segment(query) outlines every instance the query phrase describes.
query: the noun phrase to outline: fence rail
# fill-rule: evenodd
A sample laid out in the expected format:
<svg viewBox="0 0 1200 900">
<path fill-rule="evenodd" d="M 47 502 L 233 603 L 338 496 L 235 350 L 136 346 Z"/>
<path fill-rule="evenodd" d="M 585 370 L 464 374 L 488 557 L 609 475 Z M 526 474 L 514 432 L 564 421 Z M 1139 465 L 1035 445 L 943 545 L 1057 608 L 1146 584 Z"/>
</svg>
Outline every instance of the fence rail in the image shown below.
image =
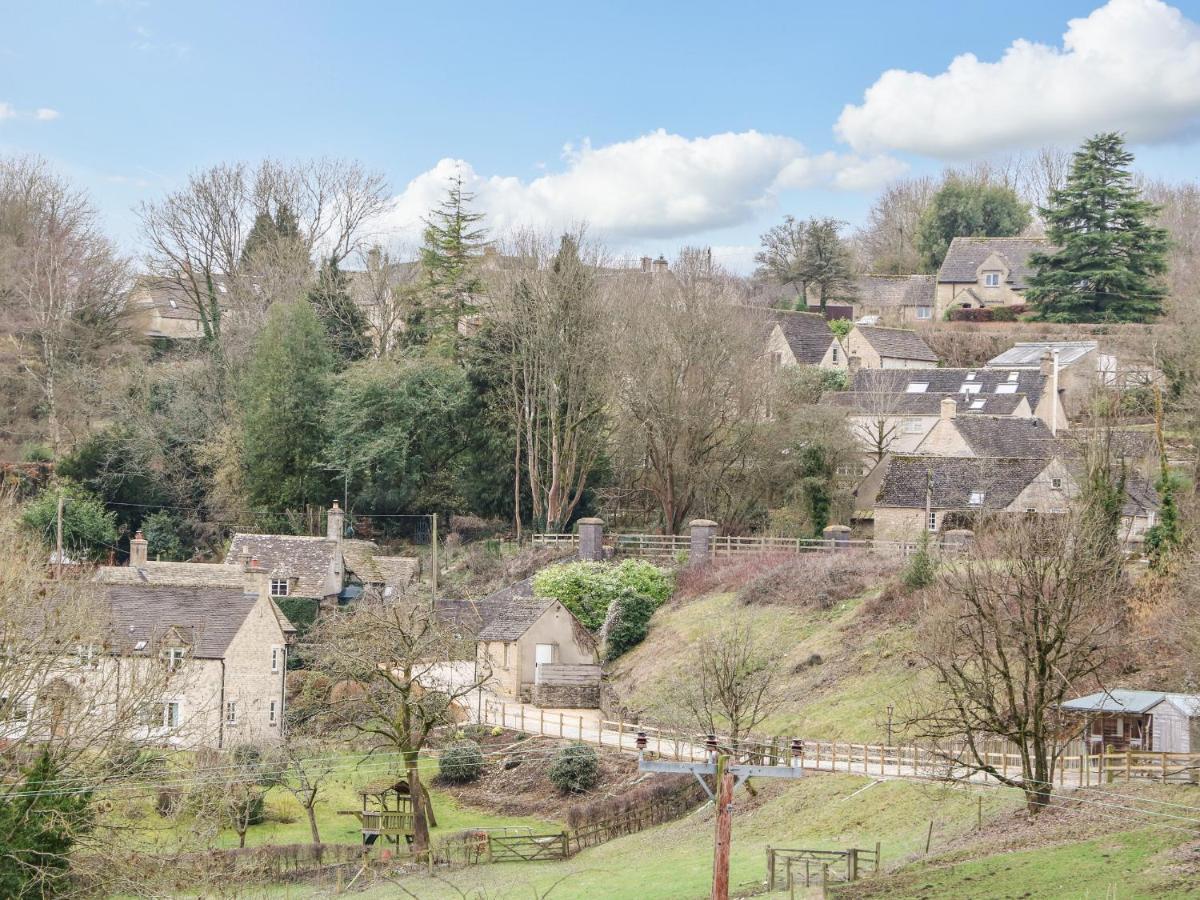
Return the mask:
<svg viewBox="0 0 1200 900">
<path fill-rule="evenodd" d="M 920 543 L 866 539 L 835 540 L 823 538 L 795 538 L 764 536 L 739 536 L 720 535 L 710 538 L 709 555 L 713 559 L 769 553 L 803 553 L 858 549 L 909 557 L 920 549 Z M 650 558 L 671 558 L 691 552 L 690 536 L 635 533 L 611 533 L 605 536 L 605 545 L 617 555 L 629 555 Z M 565 548 L 576 547 L 579 543 L 578 535 L 538 533 L 530 538 L 535 546 Z M 929 545 L 930 549 L 955 550 L 961 546 L 932 539 Z"/>
</svg>

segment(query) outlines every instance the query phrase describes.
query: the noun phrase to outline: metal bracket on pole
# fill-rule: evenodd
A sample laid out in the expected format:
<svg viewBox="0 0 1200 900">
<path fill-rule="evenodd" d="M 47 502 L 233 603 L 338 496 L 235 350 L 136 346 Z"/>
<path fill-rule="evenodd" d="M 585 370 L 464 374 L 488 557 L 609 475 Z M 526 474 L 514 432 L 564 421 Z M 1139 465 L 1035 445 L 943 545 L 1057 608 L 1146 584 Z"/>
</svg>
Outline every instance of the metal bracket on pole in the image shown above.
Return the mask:
<svg viewBox="0 0 1200 900">
<path fill-rule="evenodd" d="M 711 800 L 715 800 L 714 794 L 703 780 L 702 775 L 716 775 L 717 769 L 715 763 L 691 763 L 660 760 L 649 760 L 639 757 L 639 771 L 681 774 L 693 774 L 703 787 Z M 725 770 L 735 776 L 735 784 L 739 784 L 750 777 L 758 777 L 796 779 L 804 776 L 804 770 L 798 766 L 779 766 L 745 765 L 729 765 Z"/>
</svg>

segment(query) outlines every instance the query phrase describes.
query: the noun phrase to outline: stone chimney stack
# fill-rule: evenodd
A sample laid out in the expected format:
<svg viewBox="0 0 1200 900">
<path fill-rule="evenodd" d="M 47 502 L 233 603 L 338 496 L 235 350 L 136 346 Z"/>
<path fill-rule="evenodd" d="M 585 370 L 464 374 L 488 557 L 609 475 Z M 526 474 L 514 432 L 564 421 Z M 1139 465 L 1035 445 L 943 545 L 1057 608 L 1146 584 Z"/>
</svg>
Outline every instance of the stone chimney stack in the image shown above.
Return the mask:
<svg viewBox="0 0 1200 900">
<path fill-rule="evenodd" d="M 345 521 L 344 512 L 340 507 L 338 501 L 334 500 L 331 507 L 327 513 L 327 539 L 336 541 L 340 544 L 344 535 L 344 525 Z"/>
<path fill-rule="evenodd" d="M 847 370 L 851 378 L 862 368 L 862 362 L 861 357 L 857 354 L 847 356 Z M 851 385 L 851 389 L 853 389 L 853 385 Z"/>
<path fill-rule="evenodd" d="M 147 563 L 148 557 L 148 542 L 144 537 L 143 532 L 139 529 L 130 541 L 130 548 L 129 565 L 132 567 L 142 567 Z"/>
<path fill-rule="evenodd" d="M 603 546 L 604 521 L 599 518 L 590 517 L 581 519 L 577 521 L 579 540 L 579 559 L 589 561 L 602 561 L 606 558 Z"/>
<path fill-rule="evenodd" d="M 954 398 L 946 397 L 941 400 L 940 405 L 940 417 L 943 419 L 955 419 L 957 411 L 957 403 Z"/>
<path fill-rule="evenodd" d="M 640 259 L 640 268 L 643 273 L 650 274 L 652 270 L 652 258 L 648 256 L 642 256 Z"/>
<path fill-rule="evenodd" d="M 666 259 L 661 254 L 653 263 L 654 274 L 659 275 L 668 271 L 669 265 Z"/>
<path fill-rule="evenodd" d="M 256 557 L 252 557 L 243 567 L 244 577 L 244 593 L 270 597 L 270 589 L 268 571 L 261 565 Z"/>
<path fill-rule="evenodd" d="M 1042 356 L 1040 362 L 1040 371 L 1043 376 L 1052 377 L 1054 370 L 1054 360 L 1052 354 L 1047 350 Z"/>
</svg>

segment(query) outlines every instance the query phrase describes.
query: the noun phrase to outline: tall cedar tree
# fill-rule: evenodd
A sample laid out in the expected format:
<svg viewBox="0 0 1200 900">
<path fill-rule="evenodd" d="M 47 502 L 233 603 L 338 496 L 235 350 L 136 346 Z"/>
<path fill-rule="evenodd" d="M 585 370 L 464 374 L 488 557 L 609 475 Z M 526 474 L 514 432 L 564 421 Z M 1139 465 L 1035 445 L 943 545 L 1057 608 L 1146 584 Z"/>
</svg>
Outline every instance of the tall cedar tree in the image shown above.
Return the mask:
<svg viewBox="0 0 1200 900">
<path fill-rule="evenodd" d="M 1160 316 L 1166 290 L 1164 282 L 1168 241 L 1167 231 L 1150 223 L 1159 208 L 1143 200 L 1128 168 L 1133 159 L 1119 133 L 1102 133 L 1087 141 L 1074 156 L 1072 169 L 1064 186 L 1051 192 L 1049 207 L 1040 209 L 1051 243 L 1061 248 L 1056 252 L 1033 255 L 1030 261 L 1035 270 L 1026 295 L 1042 320 L 1070 323 L 1095 322 L 1145 322 Z"/>
<path fill-rule="evenodd" d="M 840 234 L 840 229 L 846 224 L 836 219 L 827 217 L 809 219 L 802 264 L 808 283 L 817 289 L 821 310 L 824 311 L 829 299 L 844 299 L 854 296 L 853 270 L 850 252 Z"/>
<path fill-rule="evenodd" d="M 256 344 L 242 390 L 242 439 L 244 478 L 249 501 L 256 506 L 276 513 L 303 508 L 308 503 L 326 503 L 329 495 L 329 476 L 322 468 L 326 442 L 326 423 L 332 362 L 325 333 L 310 304 L 303 302 L 273 304 L 266 324 Z"/>
<path fill-rule="evenodd" d="M 1002 237 L 1019 235 L 1030 223 L 1031 219 L 1027 205 L 1011 188 L 953 175 L 939 188 L 921 217 L 917 226 L 916 247 L 920 253 L 925 272 L 937 272 L 954 237 Z"/>
<path fill-rule="evenodd" d="M 371 355 L 373 343 L 369 334 L 370 324 L 365 314 L 350 296 L 346 276 L 340 269 L 335 259 L 329 258 L 322 266 L 316 282 L 308 293 L 308 298 L 326 332 L 331 350 L 342 361 L 349 362 L 364 359 Z"/>
<path fill-rule="evenodd" d="M 462 178 L 459 173 L 452 181 L 446 197 L 425 221 L 424 244 L 421 250 L 421 261 L 428 282 L 431 336 L 444 342 L 458 353 L 458 321 L 476 310 L 476 299 L 482 291 L 482 283 L 478 276 L 477 263 L 486 245 L 486 230 L 476 226 L 483 218 L 483 214 L 470 211 L 469 206 L 475 196 L 463 191 Z"/>
</svg>

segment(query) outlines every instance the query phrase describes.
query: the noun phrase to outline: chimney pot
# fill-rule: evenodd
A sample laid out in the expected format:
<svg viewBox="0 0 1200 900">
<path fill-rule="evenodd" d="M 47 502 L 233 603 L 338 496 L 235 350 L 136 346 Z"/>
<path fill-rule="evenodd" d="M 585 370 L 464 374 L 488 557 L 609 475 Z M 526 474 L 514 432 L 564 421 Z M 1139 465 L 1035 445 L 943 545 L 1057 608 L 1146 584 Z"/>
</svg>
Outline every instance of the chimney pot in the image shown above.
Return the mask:
<svg viewBox="0 0 1200 900">
<path fill-rule="evenodd" d="M 1040 362 L 1040 371 L 1043 376 L 1050 377 L 1053 373 L 1054 360 L 1050 351 L 1046 351 L 1042 356 Z"/>
</svg>

